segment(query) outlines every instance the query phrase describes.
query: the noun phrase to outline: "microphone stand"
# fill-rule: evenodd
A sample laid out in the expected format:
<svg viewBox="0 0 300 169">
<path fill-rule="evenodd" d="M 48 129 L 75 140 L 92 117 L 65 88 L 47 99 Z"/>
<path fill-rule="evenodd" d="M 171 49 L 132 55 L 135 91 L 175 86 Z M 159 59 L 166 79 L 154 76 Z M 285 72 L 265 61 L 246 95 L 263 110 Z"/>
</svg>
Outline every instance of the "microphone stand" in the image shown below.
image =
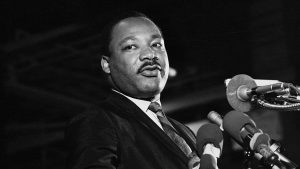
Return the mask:
<svg viewBox="0 0 300 169">
<path fill-rule="evenodd" d="M 242 147 L 243 145 L 244 153 L 244 159 L 243 163 L 244 169 L 252 169 L 253 164 L 252 163 L 254 159 L 254 152 L 249 148 L 251 147 L 247 146 L 241 144 Z M 248 142 L 250 142 L 251 138 L 251 137 L 252 136 L 248 135 L 242 140 L 247 143 Z"/>
<path fill-rule="evenodd" d="M 279 159 L 279 157 L 277 153 L 273 154 L 271 158 L 267 159 L 263 157 L 249 148 L 248 143 L 246 147 L 245 145 L 243 146 L 244 152 L 244 157 L 245 159 L 243 163 L 244 169 L 252 169 L 252 168 L 254 165 L 253 161 L 256 159 L 258 160 L 259 164 L 256 165 L 269 169 L 287 169 L 287 166 L 289 169 L 293 169 L 296 168 L 297 165 L 296 165 L 290 161 L 287 162 L 289 163 L 283 164 Z M 251 138 L 252 137 L 248 134 L 244 139 L 244 143 L 250 142 Z M 282 147 L 275 141 L 273 140 L 272 139 L 273 143 L 272 145 L 276 145 L 278 150 Z M 288 164 L 290 165 L 285 165 Z"/>
<path fill-rule="evenodd" d="M 258 158 L 262 158 L 259 160 L 258 161 L 257 157 L 256 158 L 254 157 L 257 156 L 257 154 L 254 153 L 254 151 L 247 149 L 248 150 L 244 150 L 244 160 L 243 165 L 244 169 L 287 169 L 284 165 L 280 164 L 279 168 L 276 164 L 276 166 L 273 164 L 269 162 L 265 159 L 260 157 Z M 255 158 L 257 161 L 257 163 L 254 163 Z"/>
<path fill-rule="evenodd" d="M 286 157 L 284 155 L 280 154 L 280 152 L 285 150 L 285 148 L 283 148 L 279 142 L 275 140 L 271 140 L 272 143 L 270 147 L 273 152 L 274 150 L 274 153 L 278 155 L 279 158 L 282 165 L 289 169 L 296 169 L 298 167 L 297 164 L 296 164 Z"/>
<path fill-rule="evenodd" d="M 282 89 L 272 90 L 266 93 L 252 95 L 251 101 L 255 102 L 262 107 L 281 111 L 300 111 L 300 91 L 297 87 L 290 83 L 280 83 L 285 87 L 280 88 Z"/>
<path fill-rule="evenodd" d="M 244 147 L 244 159 L 245 159 L 243 163 L 244 169 L 252 169 L 254 163 L 252 162 L 256 159 L 258 160 L 259 164 L 258 168 L 262 168 L 261 167 L 269 169 L 295 169 L 297 168 L 297 164 L 293 163 L 292 161 L 280 154 L 278 154 L 276 153 L 283 149 L 279 143 L 277 141 L 273 140 L 272 139 L 273 144 L 272 142 L 271 149 L 275 152 L 274 156 L 278 158 L 279 156 L 279 159 L 275 160 L 271 160 L 271 161 L 259 156 L 259 155 L 253 152 L 249 147 L 247 148 Z M 248 137 L 245 138 L 248 139 Z"/>
<path fill-rule="evenodd" d="M 243 163 L 244 169 L 252 169 L 252 162 L 254 158 L 254 154 L 253 151 L 252 151 L 249 149 L 245 150 L 244 151 L 244 159 Z"/>
</svg>

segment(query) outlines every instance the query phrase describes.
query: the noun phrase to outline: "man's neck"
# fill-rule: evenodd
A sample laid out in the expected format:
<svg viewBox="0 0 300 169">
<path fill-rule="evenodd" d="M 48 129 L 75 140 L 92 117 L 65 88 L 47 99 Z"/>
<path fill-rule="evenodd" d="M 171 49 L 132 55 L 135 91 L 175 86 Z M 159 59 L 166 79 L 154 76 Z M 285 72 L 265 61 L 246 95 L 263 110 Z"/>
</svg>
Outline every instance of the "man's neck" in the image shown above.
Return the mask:
<svg viewBox="0 0 300 169">
<path fill-rule="evenodd" d="M 116 90 L 112 89 L 112 91 L 121 95 L 122 95 L 130 100 L 135 104 L 144 112 L 149 116 L 147 113 L 148 108 L 151 102 L 151 101 L 141 99 L 134 98 L 126 95 Z M 159 103 L 160 104 L 161 104 L 160 100 L 151 100 L 154 101 L 155 101 Z"/>
<path fill-rule="evenodd" d="M 128 95 L 116 89 L 112 88 L 112 91 L 116 92 L 123 95 L 127 97 L 130 97 L 136 99 L 143 100 L 151 102 L 158 101 L 160 100 L 160 94 L 156 95 L 152 97 L 146 98 L 141 98 Z"/>
</svg>

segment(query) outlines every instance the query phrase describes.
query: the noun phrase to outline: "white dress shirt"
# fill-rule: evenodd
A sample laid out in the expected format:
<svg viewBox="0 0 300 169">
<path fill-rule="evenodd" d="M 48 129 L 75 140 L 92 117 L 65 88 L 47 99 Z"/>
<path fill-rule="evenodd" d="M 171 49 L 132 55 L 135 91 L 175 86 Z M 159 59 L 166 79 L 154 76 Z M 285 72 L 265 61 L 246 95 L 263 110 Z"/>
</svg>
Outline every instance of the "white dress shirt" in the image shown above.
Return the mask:
<svg viewBox="0 0 300 169">
<path fill-rule="evenodd" d="M 156 114 L 150 110 L 148 110 L 148 108 L 151 103 L 152 102 L 144 100 L 133 98 L 122 93 L 113 89 L 112 89 L 113 91 L 118 93 L 126 97 L 139 107 L 149 118 L 163 130 L 163 129 L 159 120 Z M 160 100 L 156 100 L 157 103 L 161 104 Z"/>
</svg>

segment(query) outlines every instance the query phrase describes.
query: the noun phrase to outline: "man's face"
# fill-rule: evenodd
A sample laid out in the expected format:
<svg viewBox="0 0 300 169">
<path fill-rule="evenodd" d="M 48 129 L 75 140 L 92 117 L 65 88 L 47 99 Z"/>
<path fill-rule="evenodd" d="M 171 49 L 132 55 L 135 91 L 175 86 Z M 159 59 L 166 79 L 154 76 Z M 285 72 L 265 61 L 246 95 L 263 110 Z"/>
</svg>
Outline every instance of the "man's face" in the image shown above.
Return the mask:
<svg viewBox="0 0 300 169">
<path fill-rule="evenodd" d="M 115 88 L 128 95 L 137 98 L 151 98 L 160 94 L 166 83 L 169 71 L 169 62 L 163 39 L 159 28 L 151 21 L 145 18 L 139 17 L 130 17 L 132 18 L 127 18 L 118 23 L 114 28 L 112 32 L 112 37 L 110 45 L 111 56 L 108 60 L 111 80 Z"/>
</svg>

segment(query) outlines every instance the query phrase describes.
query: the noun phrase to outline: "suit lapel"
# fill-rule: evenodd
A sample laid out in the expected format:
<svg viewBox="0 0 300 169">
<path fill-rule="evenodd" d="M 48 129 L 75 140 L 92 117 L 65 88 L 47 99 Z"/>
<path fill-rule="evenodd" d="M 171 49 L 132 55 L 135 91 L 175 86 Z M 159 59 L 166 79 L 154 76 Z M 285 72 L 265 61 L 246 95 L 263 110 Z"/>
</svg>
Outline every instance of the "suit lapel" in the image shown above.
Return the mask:
<svg viewBox="0 0 300 169">
<path fill-rule="evenodd" d="M 196 139 L 194 133 L 185 126 L 177 121 L 173 119 L 168 118 L 171 123 L 180 134 L 185 140 L 192 150 L 192 151 L 196 150 Z"/>
<path fill-rule="evenodd" d="M 129 117 L 130 118 L 134 119 L 144 127 L 155 137 L 156 137 L 159 142 L 170 150 L 171 153 L 178 157 L 186 163 L 187 163 L 189 159 L 188 158 L 180 149 L 155 123 L 141 110 L 135 104 L 125 97 L 117 93 L 113 92 L 110 97 L 108 101 L 108 102 L 112 104 L 110 106 L 120 105 L 121 106 L 116 109 L 119 109 L 118 112 Z"/>
</svg>

